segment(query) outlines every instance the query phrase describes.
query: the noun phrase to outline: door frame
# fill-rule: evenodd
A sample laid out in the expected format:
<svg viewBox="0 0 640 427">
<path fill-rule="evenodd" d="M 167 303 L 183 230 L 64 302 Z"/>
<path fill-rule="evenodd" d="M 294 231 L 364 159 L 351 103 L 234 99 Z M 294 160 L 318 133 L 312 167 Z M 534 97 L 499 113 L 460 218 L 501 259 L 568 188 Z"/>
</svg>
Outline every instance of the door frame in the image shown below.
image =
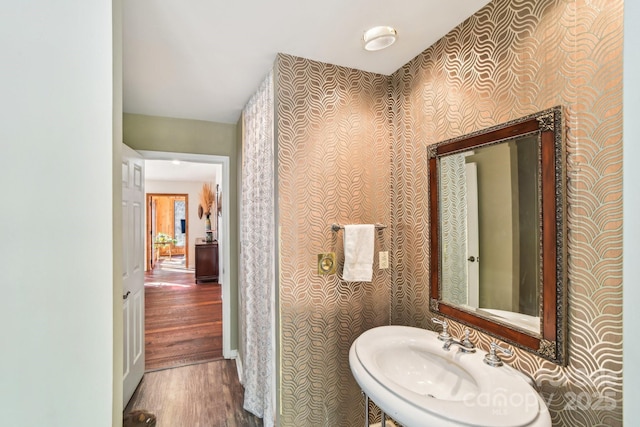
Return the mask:
<svg viewBox="0 0 640 427">
<path fill-rule="evenodd" d="M 233 298 L 230 294 L 230 261 L 231 257 L 230 248 L 230 241 L 231 237 L 228 210 L 220 217 L 220 232 L 218 237 L 222 236 L 222 240 L 219 239 L 219 253 L 220 259 L 219 280 L 222 290 L 222 318 L 223 357 L 227 359 L 237 358 L 237 350 L 231 350 L 231 313 L 230 302 Z M 229 198 L 230 174 L 230 158 L 226 156 L 185 153 L 139 150 L 137 150 L 145 160 L 177 160 L 198 163 L 206 163 L 220 165 L 222 168 L 222 206 L 230 206 Z"/>
<path fill-rule="evenodd" d="M 188 267 L 189 263 L 189 206 L 189 195 L 186 193 L 146 193 L 146 197 L 145 201 L 146 205 L 146 219 L 145 236 L 146 246 L 145 250 L 146 266 L 146 271 L 151 271 L 153 264 L 153 243 L 151 238 L 152 232 L 152 225 L 151 223 L 153 218 L 151 204 L 154 198 L 169 197 L 184 198 L 185 202 L 185 215 L 186 219 L 185 238 L 185 267 Z"/>
<path fill-rule="evenodd" d="M 465 163 L 466 207 L 467 235 L 465 261 L 467 269 L 467 281 L 468 285 L 467 300 L 466 304 L 474 308 L 479 308 L 480 293 L 479 276 L 480 263 L 479 242 L 478 186 L 477 171 L 477 162 Z M 469 257 L 474 257 L 476 261 L 471 261 Z"/>
</svg>

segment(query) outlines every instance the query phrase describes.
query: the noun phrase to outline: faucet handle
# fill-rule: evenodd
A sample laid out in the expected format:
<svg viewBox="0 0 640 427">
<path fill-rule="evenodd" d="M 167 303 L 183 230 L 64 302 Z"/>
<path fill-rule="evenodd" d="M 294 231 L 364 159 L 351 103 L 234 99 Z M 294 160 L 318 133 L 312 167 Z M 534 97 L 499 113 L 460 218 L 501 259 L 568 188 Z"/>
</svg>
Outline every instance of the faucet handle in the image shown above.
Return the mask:
<svg viewBox="0 0 640 427">
<path fill-rule="evenodd" d="M 460 350 L 466 353 L 473 353 L 477 350 L 475 350 L 475 345 L 471 342 L 470 337 L 470 329 L 466 327 L 464 331 L 465 335 L 463 339 L 461 339 L 461 346 Z"/>
<path fill-rule="evenodd" d="M 448 324 L 447 320 L 439 320 L 438 318 L 434 317 L 433 317 L 431 322 L 442 325 L 442 332 L 438 335 L 438 339 L 442 341 L 447 341 L 452 338 L 451 337 L 451 336 L 448 332 Z"/>
<path fill-rule="evenodd" d="M 449 351 L 450 347 L 455 344 L 459 346 L 459 352 L 468 353 L 475 353 L 476 351 L 475 345 L 470 341 L 470 331 L 467 327 L 465 330 L 465 338 L 460 339 L 459 341 L 452 338 L 447 339 L 443 346 L 444 351 Z"/>
<path fill-rule="evenodd" d="M 484 357 L 483 361 L 487 364 L 493 367 L 498 367 L 503 365 L 502 360 L 497 355 L 497 350 L 504 354 L 508 356 L 512 356 L 513 354 L 512 350 L 504 347 L 499 346 L 496 342 L 491 342 L 490 347 L 490 352 Z"/>
</svg>

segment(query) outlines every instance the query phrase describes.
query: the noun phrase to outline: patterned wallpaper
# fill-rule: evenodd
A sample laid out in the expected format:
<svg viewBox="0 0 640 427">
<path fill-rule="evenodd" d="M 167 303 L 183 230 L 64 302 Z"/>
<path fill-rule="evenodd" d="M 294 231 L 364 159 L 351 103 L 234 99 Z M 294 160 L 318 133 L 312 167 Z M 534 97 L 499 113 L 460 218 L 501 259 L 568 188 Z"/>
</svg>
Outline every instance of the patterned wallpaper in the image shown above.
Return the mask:
<svg viewBox="0 0 640 427">
<path fill-rule="evenodd" d="M 394 74 L 392 80 L 393 138 L 391 170 L 393 244 L 392 295 L 392 323 L 432 328 L 428 307 L 428 255 L 426 147 L 431 144 L 536 112 L 557 105 L 563 105 L 567 111 L 568 197 L 569 356 L 567 368 L 558 367 L 520 350 L 508 362 L 533 375 L 550 407 L 554 426 L 622 425 L 622 37 L 623 0 L 495 0 Z M 473 338 L 486 350 L 491 338 L 474 332 Z M 455 334 L 461 334 L 460 325 L 454 325 Z"/>
<path fill-rule="evenodd" d="M 331 223 L 390 223 L 390 123 L 388 99 L 388 77 L 279 54 L 276 63 L 276 109 L 278 214 L 280 231 L 279 303 L 280 307 L 280 426 L 361 426 L 364 418 L 364 401 L 350 371 L 348 353 L 352 342 L 365 330 L 389 323 L 390 303 L 390 270 L 379 270 L 375 257 L 372 283 L 345 283 L 336 275 L 318 275 L 316 259 L 318 253 L 335 252 L 339 262 L 338 273 L 342 273 L 343 253 L 343 231 L 331 232 Z M 376 233 L 375 251 L 390 250 L 390 229 Z"/>
<path fill-rule="evenodd" d="M 276 60 L 276 119 L 280 266 L 279 283 L 280 360 L 279 421 L 281 426 L 351 426 L 363 424 L 363 401 L 348 365 L 348 349 L 355 338 L 366 329 L 389 323 L 431 328 L 428 299 L 428 206 L 427 145 L 560 105 L 565 107 L 567 125 L 569 326 L 568 367 L 559 367 L 520 350 L 506 361 L 535 377 L 550 408 L 554 426 L 622 425 L 622 0 L 495 0 L 390 77 L 372 74 L 284 55 Z M 330 232 L 330 223 L 386 223 L 391 227 L 376 236 L 376 250 L 390 250 L 391 270 L 379 270 L 375 263 L 373 283 L 345 283 L 336 275 L 318 276 L 315 255 L 334 250 L 342 262 L 342 232 Z M 471 338 L 486 350 L 491 339 L 474 331 Z M 453 333 L 461 334 L 461 325 L 453 324 Z"/>
</svg>

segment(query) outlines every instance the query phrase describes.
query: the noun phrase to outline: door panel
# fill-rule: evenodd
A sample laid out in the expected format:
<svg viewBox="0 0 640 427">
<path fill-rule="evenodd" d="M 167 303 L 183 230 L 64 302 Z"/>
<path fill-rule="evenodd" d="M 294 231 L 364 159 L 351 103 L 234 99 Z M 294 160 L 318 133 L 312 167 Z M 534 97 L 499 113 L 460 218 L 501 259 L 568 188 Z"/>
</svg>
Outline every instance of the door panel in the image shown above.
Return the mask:
<svg viewBox="0 0 640 427">
<path fill-rule="evenodd" d="M 123 364 L 123 404 L 125 407 L 143 376 L 145 366 L 144 361 L 144 239 L 144 162 L 141 156 L 123 143 L 123 178 L 122 182 L 123 232 L 123 332 L 124 345 Z"/>
<path fill-rule="evenodd" d="M 130 349 L 128 344 L 132 341 L 129 335 L 131 330 L 130 325 L 130 302 L 128 299 L 123 301 L 123 337 L 124 341 L 123 352 L 123 378 L 128 378 L 131 370 Z M 128 401 L 125 397 L 125 403 Z"/>
</svg>

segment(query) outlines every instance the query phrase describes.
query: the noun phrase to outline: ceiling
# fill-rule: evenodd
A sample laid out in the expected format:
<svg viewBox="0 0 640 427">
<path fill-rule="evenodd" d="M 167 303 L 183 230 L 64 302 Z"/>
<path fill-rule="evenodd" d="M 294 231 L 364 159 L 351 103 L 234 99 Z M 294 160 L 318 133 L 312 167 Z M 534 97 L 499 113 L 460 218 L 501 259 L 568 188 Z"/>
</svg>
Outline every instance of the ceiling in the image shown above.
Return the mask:
<svg viewBox="0 0 640 427">
<path fill-rule="evenodd" d="M 326 0 L 313 2 L 301 0 L 235 0 L 124 0 L 123 21 L 123 110 L 127 113 L 202 120 L 224 123 L 236 123 L 244 106 L 273 66 L 277 53 L 284 53 L 309 59 L 387 75 L 393 73 L 486 4 L 490 0 Z M 364 30 L 377 25 L 391 25 L 398 31 L 398 41 L 388 49 L 372 52 L 363 50 L 361 40 Z"/>
<path fill-rule="evenodd" d="M 221 182 L 222 175 L 221 166 L 217 164 L 205 163 L 199 163 L 186 161 L 152 160 L 145 160 L 145 180 L 157 181 L 192 182 Z"/>
</svg>

